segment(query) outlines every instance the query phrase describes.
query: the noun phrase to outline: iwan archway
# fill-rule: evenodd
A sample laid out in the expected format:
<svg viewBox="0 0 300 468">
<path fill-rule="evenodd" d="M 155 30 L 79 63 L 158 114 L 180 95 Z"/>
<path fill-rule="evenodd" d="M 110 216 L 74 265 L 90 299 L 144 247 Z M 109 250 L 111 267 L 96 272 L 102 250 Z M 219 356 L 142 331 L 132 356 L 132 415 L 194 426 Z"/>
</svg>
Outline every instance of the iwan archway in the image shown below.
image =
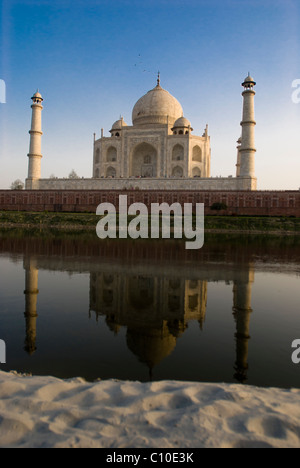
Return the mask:
<svg viewBox="0 0 300 468">
<path fill-rule="evenodd" d="M 157 150 L 153 146 L 149 144 L 144 142 L 137 145 L 132 152 L 131 156 L 130 167 L 130 176 L 139 177 L 158 177 L 157 168 Z"/>
</svg>

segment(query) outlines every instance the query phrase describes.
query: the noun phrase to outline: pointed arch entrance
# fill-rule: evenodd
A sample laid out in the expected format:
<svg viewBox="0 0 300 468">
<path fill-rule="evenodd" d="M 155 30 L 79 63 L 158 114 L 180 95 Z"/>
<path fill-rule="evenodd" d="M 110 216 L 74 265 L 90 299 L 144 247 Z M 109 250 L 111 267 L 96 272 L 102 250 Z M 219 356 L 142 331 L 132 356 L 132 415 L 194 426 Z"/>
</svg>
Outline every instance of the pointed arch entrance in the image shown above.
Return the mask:
<svg viewBox="0 0 300 468">
<path fill-rule="evenodd" d="M 137 145 L 133 150 L 131 155 L 130 166 L 130 176 L 139 177 L 157 177 L 158 167 L 157 158 L 157 150 L 153 146 L 148 143 L 144 142 Z"/>
</svg>

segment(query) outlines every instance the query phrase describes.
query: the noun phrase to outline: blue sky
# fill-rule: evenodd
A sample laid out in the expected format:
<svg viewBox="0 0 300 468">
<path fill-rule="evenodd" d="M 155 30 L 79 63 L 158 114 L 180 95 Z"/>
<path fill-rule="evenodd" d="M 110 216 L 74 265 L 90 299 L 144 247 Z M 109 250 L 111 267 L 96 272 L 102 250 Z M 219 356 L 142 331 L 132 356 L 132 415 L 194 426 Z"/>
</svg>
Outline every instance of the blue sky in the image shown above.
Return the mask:
<svg viewBox="0 0 300 468">
<path fill-rule="evenodd" d="M 256 171 L 259 189 L 298 189 L 300 185 L 300 105 L 292 102 L 292 82 L 300 77 L 300 2 L 296 0 L 231 0 L 215 1 L 117 0 L 113 1 L 25 0 L 1 0 L 0 78 L 6 82 L 6 104 L 0 104 L 0 188 L 8 188 L 15 178 L 25 179 L 27 172 L 31 108 L 31 97 L 38 87 L 44 98 L 42 158 L 42 176 L 47 178 L 51 174 L 61 177 L 67 176 L 73 168 L 80 176 L 91 177 L 92 170 L 93 133 L 100 137 L 101 127 L 107 137 L 113 123 L 122 115 L 127 124 L 131 124 L 131 112 L 136 101 L 156 84 L 157 70 L 161 72 L 161 85 L 179 100 L 187 118 L 191 121 L 195 134 L 201 135 L 208 122 L 212 149 L 212 176 L 235 175 L 236 142 L 241 132 L 240 123 L 242 111 L 241 84 L 249 70 L 257 82 L 256 93 Z"/>
</svg>

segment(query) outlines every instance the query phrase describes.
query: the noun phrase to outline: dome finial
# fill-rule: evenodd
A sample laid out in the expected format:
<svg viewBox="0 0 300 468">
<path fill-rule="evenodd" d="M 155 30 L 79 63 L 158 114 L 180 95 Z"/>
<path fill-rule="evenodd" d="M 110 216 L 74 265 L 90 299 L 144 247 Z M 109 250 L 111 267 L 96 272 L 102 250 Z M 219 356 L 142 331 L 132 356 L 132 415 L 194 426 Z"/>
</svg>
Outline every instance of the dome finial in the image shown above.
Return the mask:
<svg viewBox="0 0 300 468">
<path fill-rule="evenodd" d="M 158 86 L 160 86 L 160 71 L 158 71 L 157 85 Z"/>
</svg>

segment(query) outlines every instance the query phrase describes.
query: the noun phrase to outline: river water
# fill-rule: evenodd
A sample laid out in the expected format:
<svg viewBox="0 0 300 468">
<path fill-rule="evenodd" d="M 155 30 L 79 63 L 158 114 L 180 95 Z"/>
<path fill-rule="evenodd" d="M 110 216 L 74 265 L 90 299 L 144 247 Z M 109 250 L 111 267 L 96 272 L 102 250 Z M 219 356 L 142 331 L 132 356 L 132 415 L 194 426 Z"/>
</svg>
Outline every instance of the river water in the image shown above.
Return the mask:
<svg viewBox="0 0 300 468">
<path fill-rule="evenodd" d="M 12 231 L 0 231 L 0 338 L 6 343 L 6 364 L 0 364 L 1 370 L 69 378 L 80 376 L 90 381 L 97 379 L 148 380 L 175 380 L 210 382 L 245 383 L 259 386 L 300 387 L 300 366 L 292 362 L 292 342 L 300 337 L 300 237 L 280 237 L 221 235 L 207 235 L 204 247 L 197 251 L 186 251 L 184 242 L 172 240 L 148 241 L 118 240 L 100 241 L 94 233 L 84 234 L 31 233 Z"/>
</svg>

